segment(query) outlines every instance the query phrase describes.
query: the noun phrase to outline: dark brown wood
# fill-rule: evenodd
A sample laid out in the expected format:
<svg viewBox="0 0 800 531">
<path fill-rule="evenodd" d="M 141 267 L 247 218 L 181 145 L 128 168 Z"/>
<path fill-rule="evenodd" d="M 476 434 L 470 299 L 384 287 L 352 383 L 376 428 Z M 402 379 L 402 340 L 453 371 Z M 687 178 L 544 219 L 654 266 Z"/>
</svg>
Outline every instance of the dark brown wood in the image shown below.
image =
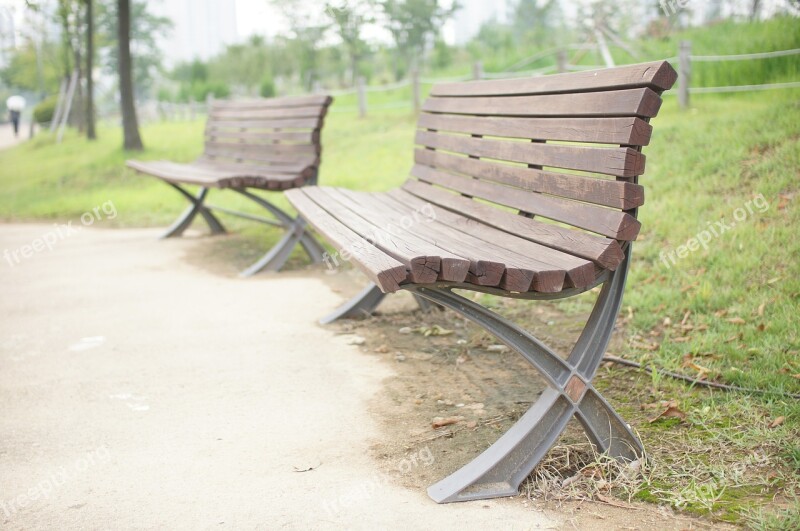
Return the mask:
<svg viewBox="0 0 800 531">
<path fill-rule="evenodd" d="M 544 76 L 511 81 L 505 80 L 494 80 L 438 84 L 432 87 L 431 96 L 464 96 L 572 93 L 590 91 L 626 89 L 640 87 L 648 87 L 658 92 L 671 88 L 677 78 L 677 73 L 666 60 L 614 68 Z"/>
<path fill-rule="evenodd" d="M 418 128 L 478 135 L 499 136 L 517 138 L 615 144 L 636 145 L 643 146 L 648 145 L 653 127 L 640 118 L 634 117 L 610 118 L 524 118 L 481 116 L 451 115 L 421 113 L 418 122 Z"/>
<path fill-rule="evenodd" d="M 403 189 L 422 199 L 436 204 L 444 208 L 512 234 L 573 255 L 591 260 L 614 271 L 625 258 L 618 241 L 521 216 L 451 193 L 422 182 L 410 180 L 403 185 Z"/>
<path fill-rule="evenodd" d="M 416 165 L 412 169 L 411 174 L 423 181 L 445 187 L 469 196 L 483 199 L 524 212 L 545 217 L 552 220 L 565 223 L 620 240 L 634 240 L 641 226 L 637 219 L 629 214 L 620 211 L 532 193 L 523 193 L 513 188 L 494 184 L 437 170 L 426 166 Z"/>
<path fill-rule="evenodd" d="M 568 282 L 564 287 L 586 287 L 595 281 L 598 269 L 592 262 L 510 234 L 480 222 L 442 208 L 403 191 L 397 189 L 384 194 L 370 194 L 385 202 L 392 201 L 402 205 L 416 209 L 431 208 L 435 219 L 434 224 L 451 227 L 493 246 L 497 246 L 527 257 L 534 257 L 547 266 L 565 270 Z"/>
<path fill-rule="evenodd" d="M 269 144 L 274 142 L 285 143 L 309 144 L 313 142 L 318 142 L 318 131 L 272 131 L 266 132 L 252 131 L 242 132 L 241 129 L 229 130 L 208 127 L 204 135 L 206 140 L 217 139 L 217 140 L 224 139 L 228 141 L 236 140 L 245 141 L 253 145 Z"/>
<path fill-rule="evenodd" d="M 338 189 L 330 193 L 337 193 L 348 201 L 351 208 L 365 211 L 370 216 L 375 219 L 382 220 L 382 223 L 401 227 L 409 220 L 414 223 L 421 223 L 416 226 L 411 225 L 408 229 L 425 241 L 448 252 L 463 254 L 468 254 L 470 263 L 466 281 L 477 285 L 488 286 L 500 286 L 505 274 L 510 274 L 512 287 L 503 289 L 514 289 L 518 291 L 527 291 L 531 286 L 535 275 L 533 271 L 526 272 L 520 271 L 507 271 L 505 264 L 482 249 L 475 249 L 469 243 L 463 244 L 449 235 L 444 235 L 429 226 L 421 219 L 415 220 L 413 216 L 409 216 L 409 211 L 403 212 L 396 208 L 381 204 L 380 194 L 373 198 L 362 192 L 354 192 L 342 189 Z"/>
<path fill-rule="evenodd" d="M 487 116 L 526 116 L 601 117 L 628 116 L 655 117 L 661 105 L 661 97 L 649 88 L 641 88 L 607 92 L 588 92 L 584 93 L 522 96 L 488 96 L 464 98 L 460 97 L 431 97 L 423 105 L 422 110 L 426 112 Z"/>
<path fill-rule="evenodd" d="M 447 153 L 424 149 L 415 149 L 415 162 L 425 165 L 515 187 L 525 191 L 543 193 L 592 203 L 625 210 L 629 210 L 641 206 L 644 201 L 644 190 L 642 186 L 633 183 L 550 172 L 454 155 Z"/>
<path fill-rule="evenodd" d="M 354 263 L 384 292 L 393 292 L 399 290 L 402 283 L 407 282 L 407 269 L 405 265 L 371 245 L 366 240 L 334 218 L 303 192 L 310 187 L 287 190 L 286 195 L 295 207 L 313 227 L 327 238 L 336 248 L 338 253 L 337 260 L 345 260 L 345 256 L 352 256 Z"/>
<path fill-rule="evenodd" d="M 329 106 L 332 102 L 332 97 L 325 95 L 310 95 L 308 96 L 293 96 L 264 99 L 238 100 L 215 100 L 212 102 L 213 108 L 222 109 L 255 109 L 278 108 L 318 106 Z"/>
<path fill-rule="evenodd" d="M 432 283 L 438 280 L 461 282 L 465 281 L 469 267 L 469 260 L 437 248 L 407 232 L 399 234 L 387 224 L 382 226 L 380 222 L 374 223 L 363 218 L 336 199 L 336 195 L 331 195 L 330 189 L 319 187 L 309 187 L 306 195 L 335 218 L 385 253 L 406 265 L 409 271 L 409 281 L 416 283 Z"/>
<path fill-rule="evenodd" d="M 245 120 L 247 119 L 214 119 L 209 121 L 210 127 L 217 128 L 230 128 L 252 130 L 273 130 L 278 129 L 282 130 L 307 129 L 314 129 L 319 127 L 321 123 L 318 117 L 313 117 L 309 118 L 262 119 Z"/>
<path fill-rule="evenodd" d="M 277 119 L 300 118 L 317 118 L 324 115 L 326 108 L 325 106 L 309 106 L 307 107 L 275 108 L 230 109 L 218 109 L 212 108 L 210 116 L 211 119 L 231 120 L 246 120 L 250 119 L 254 120 Z"/>
<path fill-rule="evenodd" d="M 635 149 L 629 148 L 604 148 L 509 141 L 444 134 L 426 131 L 418 131 L 415 138 L 416 143 L 427 147 L 461 153 L 477 157 L 483 157 L 528 164 L 591 172 L 622 177 L 633 177 L 644 173 L 645 156 Z"/>
<path fill-rule="evenodd" d="M 504 271 L 499 287 L 507 291 L 522 292 L 533 290 L 543 292 L 559 292 L 564 288 L 566 272 L 563 267 L 555 266 L 538 256 L 519 253 L 516 249 L 499 245 L 494 242 L 482 239 L 471 233 L 463 232 L 434 218 L 426 224 L 420 226 L 415 232 L 455 252 L 464 253 L 474 261 L 479 260 L 487 263 L 496 259 Z M 423 209 L 426 203 L 422 201 L 412 206 L 410 201 L 404 202 L 387 194 L 369 194 L 362 203 L 373 204 L 385 211 L 390 210 L 405 219 L 413 218 L 416 207 Z M 487 285 L 479 275 L 477 281 L 469 280 L 472 284 Z M 589 265 L 593 273 L 591 264 L 584 262 Z M 480 272 L 482 268 L 475 267 Z"/>
</svg>

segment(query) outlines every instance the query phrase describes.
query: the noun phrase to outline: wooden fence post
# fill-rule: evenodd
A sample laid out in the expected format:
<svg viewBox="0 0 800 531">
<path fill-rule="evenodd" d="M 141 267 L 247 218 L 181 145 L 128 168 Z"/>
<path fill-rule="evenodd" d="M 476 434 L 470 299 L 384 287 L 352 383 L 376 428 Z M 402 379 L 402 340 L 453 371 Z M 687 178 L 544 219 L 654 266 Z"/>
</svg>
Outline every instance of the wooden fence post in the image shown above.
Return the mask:
<svg viewBox="0 0 800 531">
<path fill-rule="evenodd" d="M 557 69 L 558 73 L 563 73 L 567 72 L 567 54 L 565 50 L 559 49 L 556 56 L 557 62 Z"/>
<path fill-rule="evenodd" d="M 365 80 L 363 76 L 359 76 L 357 80 L 357 92 L 359 112 L 359 117 L 364 118 L 367 113 L 367 104 L 365 88 Z"/>
<path fill-rule="evenodd" d="M 211 114 L 211 108 L 213 104 L 214 98 L 213 93 L 209 92 L 206 96 L 206 114 L 209 115 Z"/>
<path fill-rule="evenodd" d="M 678 93 L 679 103 L 682 108 L 688 108 L 690 103 L 689 89 L 691 80 L 691 41 L 681 41 L 679 51 L 679 60 Z"/>
<path fill-rule="evenodd" d="M 411 72 L 412 96 L 413 100 L 413 110 L 415 114 L 419 113 L 421 105 L 419 71 L 418 69 L 413 69 Z"/>
<path fill-rule="evenodd" d="M 479 80 L 483 78 L 483 66 L 481 61 L 476 61 L 473 65 L 473 79 L 475 80 Z"/>
</svg>

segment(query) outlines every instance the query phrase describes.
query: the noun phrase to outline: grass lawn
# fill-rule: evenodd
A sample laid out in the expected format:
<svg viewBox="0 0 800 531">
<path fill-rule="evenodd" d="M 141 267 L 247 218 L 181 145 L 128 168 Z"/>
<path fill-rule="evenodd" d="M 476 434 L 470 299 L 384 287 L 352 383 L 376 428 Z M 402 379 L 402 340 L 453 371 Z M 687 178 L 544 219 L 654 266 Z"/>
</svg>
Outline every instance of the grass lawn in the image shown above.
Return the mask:
<svg viewBox="0 0 800 531">
<path fill-rule="evenodd" d="M 640 371 L 622 385 L 618 378 L 631 372 L 616 367 L 603 371 L 599 382 L 637 425 L 654 462 L 632 492 L 636 497 L 764 529 L 800 529 L 800 400 L 787 397 L 785 393 L 800 393 L 800 265 L 800 241 L 796 235 L 800 222 L 800 90 L 743 95 L 694 97 L 691 111 L 681 112 L 670 96 L 655 123 L 652 145 L 645 148 L 649 164 L 643 180 L 648 199 L 639 212 L 644 229 L 635 247 L 634 264 L 624 303 L 625 338 L 614 354 L 692 376 L 758 390 L 768 394 L 713 392 Z M 98 142 L 90 143 L 72 133 L 58 146 L 44 133 L 33 141 L 0 153 L 0 220 L 77 221 L 82 213 L 111 199 L 120 215 L 107 223 L 117 226 L 164 226 L 186 205 L 176 194 L 161 183 L 125 170 L 119 130 L 103 127 Z M 353 114 L 333 112 L 327 117 L 321 183 L 368 190 L 385 190 L 401 183 L 410 169 L 415 119 L 401 110 L 356 119 Z M 201 153 L 202 122 L 147 124 L 142 131 L 147 151 L 136 157 L 187 161 Z M 648 422 L 661 401 L 675 400 L 687 417 Z M 589 295 L 557 303 L 567 314 L 586 311 L 592 300 Z M 513 301 L 510 312 L 524 320 L 530 313 L 528 301 Z M 220 204 L 251 208 L 230 194 L 218 195 Z M 263 228 L 245 229 L 253 238 L 263 239 Z M 250 227 L 230 222 L 233 228 Z"/>
</svg>

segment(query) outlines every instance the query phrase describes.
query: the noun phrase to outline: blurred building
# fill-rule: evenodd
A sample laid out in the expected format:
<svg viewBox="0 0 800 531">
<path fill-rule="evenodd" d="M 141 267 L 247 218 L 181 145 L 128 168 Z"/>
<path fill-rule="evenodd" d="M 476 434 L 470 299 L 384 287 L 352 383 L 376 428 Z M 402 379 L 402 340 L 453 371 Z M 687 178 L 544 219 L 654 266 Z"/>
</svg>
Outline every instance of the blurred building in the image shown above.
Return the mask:
<svg viewBox="0 0 800 531">
<path fill-rule="evenodd" d="M 147 4 L 153 14 L 166 17 L 172 20 L 174 25 L 173 30 L 163 38 L 163 49 L 165 63 L 170 66 L 178 62 L 196 59 L 206 60 L 223 51 L 226 45 L 236 43 L 239 39 L 237 24 L 236 2 L 229 0 L 165 0 Z"/>
</svg>

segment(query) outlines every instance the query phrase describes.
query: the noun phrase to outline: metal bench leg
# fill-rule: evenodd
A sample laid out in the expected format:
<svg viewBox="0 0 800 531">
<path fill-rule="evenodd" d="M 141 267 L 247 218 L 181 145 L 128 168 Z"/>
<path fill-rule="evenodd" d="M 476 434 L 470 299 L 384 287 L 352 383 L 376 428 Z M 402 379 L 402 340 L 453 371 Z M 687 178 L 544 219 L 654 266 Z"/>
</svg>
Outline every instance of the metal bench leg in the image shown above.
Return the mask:
<svg viewBox="0 0 800 531">
<path fill-rule="evenodd" d="M 370 283 L 361 292 L 328 315 L 319 320 L 319 324 L 328 324 L 343 318 L 362 318 L 370 316 L 386 296 L 374 283 Z"/>
<path fill-rule="evenodd" d="M 284 237 L 258 261 L 241 273 L 241 276 L 250 276 L 262 270 L 279 271 L 288 259 L 294 247 L 299 243 L 303 248 L 313 263 L 319 263 L 323 261 L 324 249 L 307 230 L 305 221 L 301 217 L 293 218 L 285 212 L 265 199 L 244 189 L 234 187 L 234 190 L 255 202 L 270 212 L 281 224 L 286 231 Z"/>
<path fill-rule="evenodd" d="M 430 312 L 436 310 L 443 311 L 445 308 L 437 304 L 430 302 L 429 300 L 414 293 L 413 296 L 421 311 L 424 313 Z"/>
<path fill-rule="evenodd" d="M 501 438 L 467 465 L 429 488 L 427 493 L 438 503 L 473 500 L 516 495 L 520 484 L 556 442 L 573 416 L 577 417 L 594 443 L 603 451 L 616 458 L 635 459 L 643 454 L 642 446 L 632 431 L 593 387 L 591 383 L 607 346 L 621 302 L 629 259 L 605 283 L 586 326 L 568 359 L 563 359 L 527 331 L 470 300 L 455 294 L 448 289 L 410 286 L 406 289 L 459 313 L 487 330 L 533 365 L 549 385 L 537 401 Z"/>
<path fill-rule="evenodd" d="M 205 187 L 201 187 L 196 196 L 174 183 L 166 183 L 174 188 L 192 203 L 181 215 L 167 230 L 161 237 L 162 239 L 180 236 L 191 224 L 198 213 L 202 215 L 211 230 L 212 234 L 218 234 L 226 232 L 223 226 L 220 222 L 203 204 L 207 196 L 209 189 Z"/>
<path fill-rule="evenodd" d="M 339 319 L 356 318 L 363 318 L 372 314 L 386 296 L 374 283 L 371 283 L 359 293 L 330 314 L 319 320 L 319 324 L 329 324 Z M 435 310 L 444 310 L 444 307 L 430 301 L 412 292 L 413 297 L 423 312 Z"/>
</svg>

